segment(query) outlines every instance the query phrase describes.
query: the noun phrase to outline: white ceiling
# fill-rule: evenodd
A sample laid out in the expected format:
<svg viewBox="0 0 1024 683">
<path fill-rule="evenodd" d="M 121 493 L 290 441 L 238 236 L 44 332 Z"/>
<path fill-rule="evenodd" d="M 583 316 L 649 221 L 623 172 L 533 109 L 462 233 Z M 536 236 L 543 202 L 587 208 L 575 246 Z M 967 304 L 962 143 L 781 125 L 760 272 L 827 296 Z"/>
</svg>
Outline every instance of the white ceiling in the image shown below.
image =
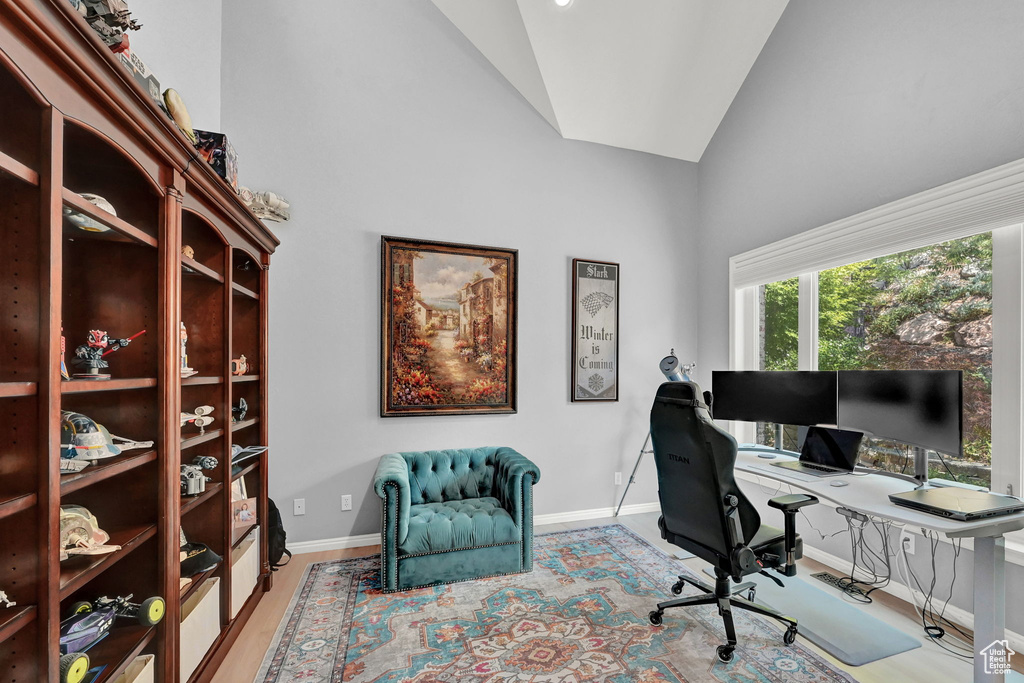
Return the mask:
<svg viewBox="0 0 1024 683">
<path fill-rule="evenodd" d="M 698 162 L 789 0 L 575 0 L 566 8 L 558 7 L 553 0 L 432 0 L 454 24 L 564 138 L 588 141 Z"/>
</svg>

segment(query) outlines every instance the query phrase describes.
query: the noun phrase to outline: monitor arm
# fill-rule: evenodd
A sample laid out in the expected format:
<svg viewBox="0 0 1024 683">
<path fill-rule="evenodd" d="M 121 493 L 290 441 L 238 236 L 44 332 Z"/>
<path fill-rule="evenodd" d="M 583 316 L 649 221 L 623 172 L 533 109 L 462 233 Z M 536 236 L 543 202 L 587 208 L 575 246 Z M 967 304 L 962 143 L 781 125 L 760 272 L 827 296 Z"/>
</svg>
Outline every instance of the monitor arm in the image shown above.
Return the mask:
<svg viewBox="0 0 1024 683">
<path fill-rule="evenodd" d="M 795 519 L 797 511 L 804 506 L 819 503 L 818 498 L 804 494 L 789 494 L 791 495 L 780 496 L 769 500 L 768 505 L 783 511 L 785 518 L 785 525 L 784 529 L 786 554 L 784 570 L 779 570 L 787 576 L 795 576 L 797 572 L 796 567 L 796 526 Z"/>
</svg>

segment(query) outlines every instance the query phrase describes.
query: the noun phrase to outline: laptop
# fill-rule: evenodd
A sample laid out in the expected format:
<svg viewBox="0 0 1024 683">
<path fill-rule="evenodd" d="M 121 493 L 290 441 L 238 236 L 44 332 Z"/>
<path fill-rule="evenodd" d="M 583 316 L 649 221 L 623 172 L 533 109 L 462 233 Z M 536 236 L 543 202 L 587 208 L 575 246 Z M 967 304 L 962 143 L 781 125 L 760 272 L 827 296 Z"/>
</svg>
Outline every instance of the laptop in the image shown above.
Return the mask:
<svg viewBox="0 0 1024 683">
<path fill-rule="evenodd" d="M 1024 511 L 1024 502 L 1016 497 L 950 486 L 919 489 L 901 493 L 890 494 L 889 498 L 894 504 L 927 513 L 963 521 L 969 521 L 1011 514 Z"/>
<path fill-rule="evenodd" d="M 807 432 L 798 461 L 772 463 L 773 466 L 791 470 L 819 477 L 826 477 L 850 474 L 856 465 L 863 433 L 815 426 L 810 426 Z"/>
</svg>

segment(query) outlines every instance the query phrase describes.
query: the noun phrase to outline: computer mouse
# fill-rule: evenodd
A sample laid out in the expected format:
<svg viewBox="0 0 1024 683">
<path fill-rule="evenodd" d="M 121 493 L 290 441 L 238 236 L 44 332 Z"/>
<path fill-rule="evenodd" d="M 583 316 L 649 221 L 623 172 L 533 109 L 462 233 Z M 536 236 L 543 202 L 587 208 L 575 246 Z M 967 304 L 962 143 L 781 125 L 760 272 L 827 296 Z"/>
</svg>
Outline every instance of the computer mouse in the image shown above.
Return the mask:
<svg viewBox="0 0 1024 683">
<path fill-rule="evenodd" d="M 830 482 L 830 485 L 834 487 L 841 487 L 848 486 L 849 482 L 841 480 L 837 480 Z"/>
<path fill-rule="evenodd" d="M 776 455 L 768 453 L 759 453 L 756 457 L 763 459 L 772 459 L 776 458 Z"/>
</svg>

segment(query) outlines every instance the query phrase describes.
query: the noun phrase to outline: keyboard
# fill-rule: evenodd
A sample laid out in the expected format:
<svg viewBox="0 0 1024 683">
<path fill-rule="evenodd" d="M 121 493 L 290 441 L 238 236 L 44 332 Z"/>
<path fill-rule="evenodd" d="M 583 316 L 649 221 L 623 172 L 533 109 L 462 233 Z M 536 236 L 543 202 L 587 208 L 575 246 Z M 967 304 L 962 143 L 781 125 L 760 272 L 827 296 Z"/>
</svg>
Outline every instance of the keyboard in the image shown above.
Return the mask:
<svg viewBox="0 0 1024 683">
<path fill-rule="evenodd" d="M 798 472 L 789 469 L 776 467 L 771 465 L 750 464 L 746 466 L 746 469 L 759 470 L 772 474 L 774 479 L 780 479 L 779 474 L 784 479 L 791 479 L 801 481 L 821 481 L 822 478 Z"/>
</svg>

